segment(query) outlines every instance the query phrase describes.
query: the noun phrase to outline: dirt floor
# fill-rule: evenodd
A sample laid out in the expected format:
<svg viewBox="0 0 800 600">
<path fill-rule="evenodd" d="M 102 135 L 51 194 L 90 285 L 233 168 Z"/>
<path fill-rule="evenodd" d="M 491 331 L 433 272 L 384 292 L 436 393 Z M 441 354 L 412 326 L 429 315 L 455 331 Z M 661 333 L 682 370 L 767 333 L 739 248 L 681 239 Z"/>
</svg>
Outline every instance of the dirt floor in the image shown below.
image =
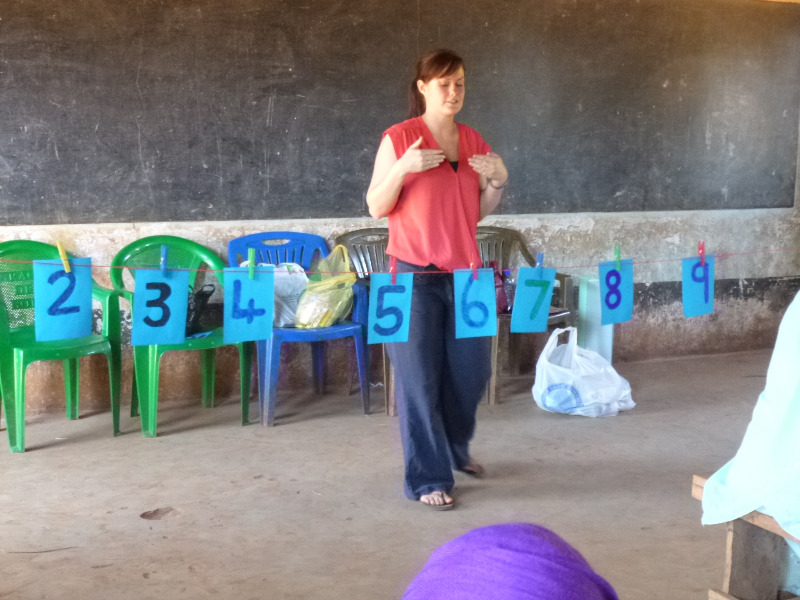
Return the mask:
<svg viewBox="0 0 800 600">
<path fill-rule="evenodd" d="M 159 598 L 398 599 L 435 547 L 477 526 L 508 521 L 529 521 L 549 527 L 573 544 L 626 600 L 706 599 L 708 587 L 720 587 L 724 558 L 725 526 L 700 526 L 701 505 L 690 497 L 692 473 L 710 474 L 735 454 L 764 381 L 770 352 L 760 351 L 616 365 L 631 382 L 637 407 L 614 418 L 596 419 L 549 414 L 536 407 L 530 395 L 531 377 L 501 380 L 501 404 L 481 406 L 473 452 L 489 472 L 482 481 L 457 476 L 457 509 L 444 513 L 427 510 L 403 497 L 401 455 L 397 419 L 384 415 L 382 389 L 373 389 L 373 414 L 361 415 L 358 395 L 330 389 L 325 396 L 280 391 L 276 427 L 240 426 L 238 404 L 231 399 L 212 409 L 166 404 L 159 413 L 159 437 L 145 440 L 135 419 L 123 414 L 123 436 L 112 438 L 110 413 L 100 412 L 69 422 L 62 413 L 36 417 L 27 422 L 27 453 L 0 452 L 0 597 L 11 599 L 154 599 Z"/>
</svg>

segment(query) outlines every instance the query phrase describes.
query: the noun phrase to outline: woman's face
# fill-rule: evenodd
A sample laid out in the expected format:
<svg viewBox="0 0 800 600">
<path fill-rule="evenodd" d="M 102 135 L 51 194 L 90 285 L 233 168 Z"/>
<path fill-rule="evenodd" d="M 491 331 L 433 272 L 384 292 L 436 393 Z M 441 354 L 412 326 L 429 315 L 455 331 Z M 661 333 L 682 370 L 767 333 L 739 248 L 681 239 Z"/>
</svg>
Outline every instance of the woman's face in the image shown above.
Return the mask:
<svg viewBox="0 0 800 600">
<path fill-rule="evenodd" d="M 437 113 L 452 116 L 458 113 L 463 106 L 465 90 L 464 86 L 465 76 L 464 69 L 460 68 L 455 73 L 434 78 L 426 82 L 417 80 L 417 87 L 425 99 L 425 113 Z"/>
</svg>

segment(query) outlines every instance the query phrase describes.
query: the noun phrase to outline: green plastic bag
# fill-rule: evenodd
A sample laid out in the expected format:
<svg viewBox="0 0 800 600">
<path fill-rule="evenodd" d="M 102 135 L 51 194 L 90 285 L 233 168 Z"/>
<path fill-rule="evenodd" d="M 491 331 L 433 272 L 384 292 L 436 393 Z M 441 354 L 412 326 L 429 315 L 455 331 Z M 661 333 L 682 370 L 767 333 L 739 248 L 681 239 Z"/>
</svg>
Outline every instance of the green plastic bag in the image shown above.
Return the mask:
<svg viewBox="0 0 800 600">
<path fill-rule="evenodd" d="M 309 328 L 328 327 L 345 319 L 352 310 L 354 294 L 352 288 L 356 278 L 347 250 L 344 246 L 338 244 L 330 254 L 319 262 L 315 273 L 309 275 L 309 282 L 299 300 L 295 316 L 295 325 L 299 328 Z"/>
</svg>

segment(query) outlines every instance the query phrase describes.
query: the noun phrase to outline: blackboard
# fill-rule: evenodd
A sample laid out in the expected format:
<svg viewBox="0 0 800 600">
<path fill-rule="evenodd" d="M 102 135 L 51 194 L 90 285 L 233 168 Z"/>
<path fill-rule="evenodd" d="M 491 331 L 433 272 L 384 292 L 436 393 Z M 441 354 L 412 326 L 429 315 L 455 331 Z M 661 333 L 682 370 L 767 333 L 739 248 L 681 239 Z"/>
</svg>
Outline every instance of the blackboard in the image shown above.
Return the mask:
<svg viewBox="0 0 800 600">
<path fill-rule="evenodd" d="M 367 215 L 364 196 L 382 131 L 405 116 L 405 91 L 412 63 L 420 50 L 443 46 L 457 49 L 467 60 L 467 99 L 460 120 L 477 128 L 507 161 L 512 177 L 500 213 L 716 209 L 793 206 L 795 193 L 800 105 L 800 6 L 743 0 L 465 1 L 458 3 L 405 3 L 382 0 L 198 0 L 185 2 L 96 0 L 4 1 L 0 7 L 0 224 L 23 224 L 340 217 Z"/>
</svg>

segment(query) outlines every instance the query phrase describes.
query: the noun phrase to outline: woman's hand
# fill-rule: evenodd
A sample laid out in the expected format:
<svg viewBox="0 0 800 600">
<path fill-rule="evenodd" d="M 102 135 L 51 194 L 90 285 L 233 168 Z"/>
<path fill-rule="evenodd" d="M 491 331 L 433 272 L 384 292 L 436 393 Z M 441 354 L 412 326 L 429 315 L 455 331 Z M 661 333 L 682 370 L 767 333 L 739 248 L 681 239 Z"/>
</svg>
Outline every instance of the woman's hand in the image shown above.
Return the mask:
<svg viewBox="0 0 800 600">
<path fill-rule="evenodd" d="M 400 167 L 404 173 L 419 173 L 439 166 L 445 159 L 444 152 L 440 149 L 420 149 L 423 140 L 422 136 L 410 146 L 399 160 Z"/>
<path fill-rule="evenodd" d="M 501 187 L 508 181 L 508 172 L 502 159 L 497 153 L 489 152 L 491 153 L 475 155 L 469 158 L 469 164 L 478 174 L 494 182 L 497 189 Z"/>
</svg>

